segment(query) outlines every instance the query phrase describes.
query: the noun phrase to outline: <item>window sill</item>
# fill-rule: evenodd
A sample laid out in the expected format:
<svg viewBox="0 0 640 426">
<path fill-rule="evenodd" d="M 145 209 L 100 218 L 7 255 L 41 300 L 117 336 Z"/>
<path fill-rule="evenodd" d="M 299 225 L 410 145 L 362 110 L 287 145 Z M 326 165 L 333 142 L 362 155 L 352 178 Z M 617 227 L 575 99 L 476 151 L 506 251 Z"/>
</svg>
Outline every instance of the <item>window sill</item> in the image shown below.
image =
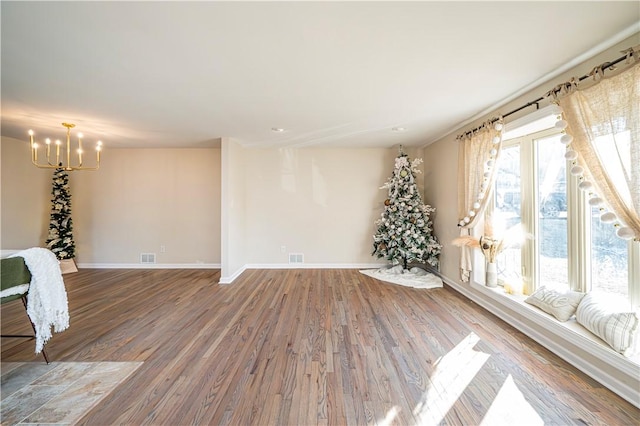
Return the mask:
<svg viewBox="0 0 640 426">
<path fill-rule="evenodd" d="M 551 315 L 525 302 L 526 295 L 510 294 L 506 293 L 502 287 L 490 288 L 478 283 L 472 283 L 473 288 L 485 294 L 505 306 L 511 309 L 516 310 L 524 316 L 533 321 L 544 326 L 554 332 L 561 335 L 571 342 L 587 350 L 601 352 L 605 358 L 610 358 L 614 362 L 626 361 L 640 367 L 640 351 L 630 357 L 626 357 L 611 348 L 608 344 L 585 328 L 577 322 L 574 315 L 567 322 L 561 322 Z"/>
</svg>

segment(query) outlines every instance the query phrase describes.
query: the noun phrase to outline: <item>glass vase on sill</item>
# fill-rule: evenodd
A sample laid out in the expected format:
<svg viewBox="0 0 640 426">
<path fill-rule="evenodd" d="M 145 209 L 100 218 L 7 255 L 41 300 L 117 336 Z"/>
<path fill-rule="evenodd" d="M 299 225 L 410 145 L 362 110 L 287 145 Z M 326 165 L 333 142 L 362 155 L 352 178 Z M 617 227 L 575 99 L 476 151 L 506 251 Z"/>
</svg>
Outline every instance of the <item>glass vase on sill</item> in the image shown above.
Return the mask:
<svg viewBox="0 0 640 426">
<path fill-rule="evenodd" d="M 495 262 L 488 262 L 486 265 L 486 270 L 485 285 L 488 287 L 493 288 L 497 287 L 497 266 Z"/>
</svg>

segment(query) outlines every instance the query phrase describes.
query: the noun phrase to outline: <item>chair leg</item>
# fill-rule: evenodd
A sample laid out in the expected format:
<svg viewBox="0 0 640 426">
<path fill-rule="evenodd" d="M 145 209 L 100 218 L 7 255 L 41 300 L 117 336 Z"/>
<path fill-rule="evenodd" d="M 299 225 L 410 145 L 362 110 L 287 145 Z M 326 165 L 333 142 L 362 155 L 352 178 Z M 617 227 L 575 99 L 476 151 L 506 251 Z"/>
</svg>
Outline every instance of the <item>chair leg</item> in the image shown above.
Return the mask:
<svg viewBox="0 0 640 426">
<path fill-rule="evenodd" d="M 25 313 L 26 313 L 30 323 L 34 332 L 34 339 L 36 335 L 36 331 L 35 326 L 28 315 L 27 306 L 27 299 L 26 295 L 21 298 L 25 309 Z M 42 351 L 41 351 L 47 364 L 50 364 L 50 362 L 44 346 L 43 345 Z"/>
</svg>

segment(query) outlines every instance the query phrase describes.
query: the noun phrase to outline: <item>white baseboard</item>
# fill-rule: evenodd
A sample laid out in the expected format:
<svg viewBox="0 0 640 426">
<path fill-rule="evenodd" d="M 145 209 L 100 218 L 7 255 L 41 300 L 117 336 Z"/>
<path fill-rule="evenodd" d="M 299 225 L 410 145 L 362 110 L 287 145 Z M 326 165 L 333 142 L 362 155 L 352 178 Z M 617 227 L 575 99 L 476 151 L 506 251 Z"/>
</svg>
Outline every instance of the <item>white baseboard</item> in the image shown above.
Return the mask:
<svg viewBox="0 0 640 426">
<path fill-rule="evenodd" d="M 247 269 L 247 268 L 246 264 L 230 276 L 226 277 L 221 277 L 219 280 L 219 284 L 221 284 L 225 285 L 230 284 L 238 277 Z"/>
<path fill-rule="evenodd" d="M 222 265 L 218 264 L 193 263 L 169 264 L 145 264 L 135 263 L 131 264 L 115 263 L 78 263 L 77 267 L 81 269 L 83 268 L 92 269 L 220 269 Z"/>
<path fill-rule="evenodd" d="M 442 275 L 438 274 L 446 284 L 495 315 L 551 351 L 635 406 L 640 408 L 640 395 L 638 391 L 640 387 L 640 365 L 634 360 L 628 359 L 614 351 L 603 343 L 597 341 L 595 337 L 589 337 L 589 332 L 570 328 L 542 313 L 538 313 L 532 308 L 520 305 L 518 301 L 497 293 L 493 290 L 481 285 L 476 284 L 462 285 Z M 578 347 L 587 356 L 583 356 L 578 352 L 573 352 L 552 339 L 549 335 Z M 515 310 L 524 317 L 524 321 L 515 317 L 504 308 Z M 607 366 L 607 370 L 589 360 L 593 357 Z M 532 324 L 544 327 L 548 334 L 539 332 Z M 490 297 L 490 301 L 477 296 L 478 292 Z M 625 381 L 618 379 L 615 375 L 625 377 Z"/>
<path fill-rule="evenodd" d="M 381 263 L 367 263 L 345 264 L 317 264 L 309 263 L 295 264 L 284 263 L 280 264 L 249 264 L 245 265 L 233 274 L 229 276 L 220 278 L 219 284 L 230 284 L 247 269 L 359 269 L 380 268 L 388 265 Z M 78 263 L 77 268 L 98 269 L 221 269 L 221 264 L 205 264 L 201 263 L 189 264 L 160 264 L 120 263 Z"/>
<path fill-rule="evenodd" d="M 361 269 L 380 268 L 388 265 L 387 264 L 379 263 L 367 263 L 347 264 L 337 263 L 339 264 L 331 263 L 327 264 L 323 263 L 301 263 L 297 264 L 284 263 L 280 264 L 249 264 L 245 265 L 245 269 Z"/>
</svg>

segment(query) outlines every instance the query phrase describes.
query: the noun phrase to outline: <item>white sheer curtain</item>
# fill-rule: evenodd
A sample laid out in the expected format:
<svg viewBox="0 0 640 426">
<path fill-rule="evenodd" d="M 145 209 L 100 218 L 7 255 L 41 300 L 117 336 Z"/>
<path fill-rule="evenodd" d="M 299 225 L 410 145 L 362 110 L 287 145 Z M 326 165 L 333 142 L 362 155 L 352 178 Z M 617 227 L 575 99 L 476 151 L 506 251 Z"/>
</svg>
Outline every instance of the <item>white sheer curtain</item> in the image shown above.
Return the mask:
<svg viewBox="0 0 640 426">
<path fill-rule="evenodd" d="M 489 199 L 495 179 L 495 163 L 499 156 L 502 140 L 502 133 L 503 123 L 501 119 L 486 122 L 478 130 L 458 136 L 459 148 L 458 181 L 458 214 L 460 219 L 458 224 L 461 229 L 461 236 L 473 235 L 473 228 L 477 225 Z M 472 266 L 471 248 L 464 246 L 461 249 L 460 263 L 462 282 L 469 282 Z"/>
<path fill-rule="evenodd" d="M 593 72 L 593 80 L 585 83 L 594 85 L 582 89 L 580 83 L 572 82 L 564 86 L 562 91 L 553 93 L 562 110 L 568 136 L 563 140 L 569 145 L 567 158 L 575 157 L 580 167 L 572 169 L 572 173 L 581 179 L 580 187 L 588 191 L 591 198 L 590 203 L 595 206 L 602 205 L 602 221 L 611 222 L 617 227 L 617 234 L 622 238 L 640 240 L 640 56 L 636 55 L 630 68 L 610 77 L 603 77 L 602 69 L 598 68 Z"/>
</svg>

